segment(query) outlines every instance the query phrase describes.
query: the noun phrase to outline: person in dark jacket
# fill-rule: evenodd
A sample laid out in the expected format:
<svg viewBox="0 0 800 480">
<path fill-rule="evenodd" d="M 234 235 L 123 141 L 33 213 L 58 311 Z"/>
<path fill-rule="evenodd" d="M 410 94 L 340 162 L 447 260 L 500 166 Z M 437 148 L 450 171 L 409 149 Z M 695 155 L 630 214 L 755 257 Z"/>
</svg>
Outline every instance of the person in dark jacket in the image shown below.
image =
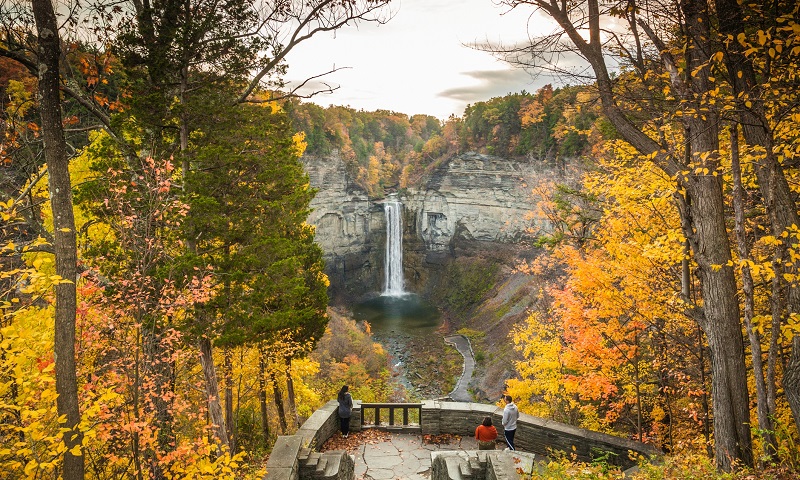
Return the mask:
<svg viewBox="0 0 800 480">
<path fill-rule="evenodd" d="M 353 404 L 352 398 L 347 385 L 344 385 L 339 391 L 337 399 L 339 404 L 338 409 L 338 413 L 340 420 L 341 435 L 347 439 L 349 432 L 349 427 Z"/>
</svg>

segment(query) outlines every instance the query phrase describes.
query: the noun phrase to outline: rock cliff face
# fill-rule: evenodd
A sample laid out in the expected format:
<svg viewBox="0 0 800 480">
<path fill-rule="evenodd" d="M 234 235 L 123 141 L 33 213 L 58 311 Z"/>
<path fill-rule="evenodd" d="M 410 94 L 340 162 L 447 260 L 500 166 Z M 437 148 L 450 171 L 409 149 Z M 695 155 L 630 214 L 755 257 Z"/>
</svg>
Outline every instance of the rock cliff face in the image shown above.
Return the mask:
<svg viewBox="0 0 800 480">
<path fill-rule="evenodd" d="M 534 168 L 531 164 L 471 153 L 467 153 L 453 158 L 439 166 L 427 179 L 421 188 L 408 190 L 406 207 L 413 215 L 413 230 L 424 243 L 429 251 L 447 251 L 454 237 L 485 242 L 515 243 L 526 237 L 528 228 L 536 225 L 531 214 L 536 200 L 531 197 L 531 186 L 549 175 L 549 171 Z"/>
<path fill-rule="evenodd" d="M 428 270 L 437 268 L 456 255 L 458 249 L 476 247 L 492 249 L 492 245 L 517 243 L 525 238 L 529 228 L 546 228 L 543 221 L 532 217 L 536 199 L 531 197 L 531 186 L 553 176 L 553 172 L 540 166 L 474 153 L 468 153 L 454 157 L 443 163 L 424 180 L 422 185 L 399 192 L 404 208 L 404 251 L 407 289 L 418 292 L 427 291 Z M 341 158 L 336 154 L 324 158 L 303 158 L 312 186 L 320 190 L 311 205 L 314 210 L 308 221 L 317 227 L 317 241 L 324 250 L 333 297 L 361 298 L 383 288 L 383 260 L 386 231 L 382 200 L 370 200 L 365 192 L 351 181 Z"/>
<path fill-rule="evenodd" d="M 370 201 L 366 192 L 351 181 L 341 158 L 336 154 L 326 158 L 304 157 L 303 161 L 312 187 L 319 190 L 311 204 L 312 212 L 307 221 L 316 227 L 316 240 L 323 250 L 326 262 L 326 271 L 331 282 L 329 292 L 333 298 L 343 296 L 358 298 L 371 291 L 375 291 L 377 278 L 382 272 L 383 257 L 377 250 L 385 243 L 385 223 L 382 205 Z"/>
</svg>

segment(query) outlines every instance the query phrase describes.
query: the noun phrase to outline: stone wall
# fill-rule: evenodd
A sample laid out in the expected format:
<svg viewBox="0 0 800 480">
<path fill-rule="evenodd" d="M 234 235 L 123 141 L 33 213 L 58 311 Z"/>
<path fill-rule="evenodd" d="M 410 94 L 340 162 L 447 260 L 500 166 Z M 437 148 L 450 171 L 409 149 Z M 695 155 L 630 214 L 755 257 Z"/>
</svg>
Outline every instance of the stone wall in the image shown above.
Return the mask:
<svg viewBox="0 0 800 480">
<path fill-rule="evenodd" d="M 627 439 L 571 426 L 520 413 L 515 440 L 516 447 L 520 450 L 543 456 L 549 455 L 552 450 L 560 450 L 577 456 L 578 460 L 587 462 L 604 455 L 607 462 L 628 468 L 636 463 L 630 459 L 629 452 L 649 456 L 660 455 L 657 450 L 645 444 Z M 309 456 L 303 449 L 317 450 L 338 430 L 337 401 L 330 401 L 315 412 L 301 427 L 295 435 L 279 437 L 268 462 L 266 480 L 303 480 L 314 478 L 301 476 L 303 465 L 301 461 L 307 461 Z M 501 423 L 503 409 L 494 405 L 431 400 L 423 402 L 421 424 L 423 434 L 452 434 L 464 436 L 473 436 L 477 425 L 481 423 L 485 416 L 490 416 L 494 425 L 502 435 L 503 429 Z M 361 401 L 354 401 L 353 414 L 350 421 L 351 431 L 361 430 Z M 343 462 L 341 475 L 345 475 L 345 470 L 353 467 Z M 341 457 L 341 451 L 335 454 Z M 335 478 L 353 478 L 338 476 Z"/>
<path fill-rule="evenodd" d="M 309 460 L 308 450 L 317 451 L 333 434 L 339 430 L 338 401 L 332 400 L 314 412 L 298 430 L 294 435 L 278 437 L 267 464 L 267 473 L 264 480 L 308 480 L 315 478 L 312 474 L 304 475 L 306 464 Z M 341 461 L 342 452 L 331 452 L 331 457 L 337 459 L 337 464 L 341 465 L 341 471 L 336 475 L 337 479 L 348 480 L 352 479 L 352 462 Z M 353 415 L 351 417 L 351 431 L 360 431 L 360 401 L 354 401 Z"/>
<path fill-rule="evenodd" d="M 658 455 L 658 450 L 645 444 L 624 438 L 584 429 L 520 413 L 515 438 L 515 445 L 519 450 L 547 456 L 551 450 L 559 450 L 570 454 L 574 453 L 580 461 L 590 461 L 601 456 L 607 456 L 606 461 L 628 469 L 636 463 L 628 457 L 631 451 L 647 456 Z M 424 434 L 439 434 L 446 433 L 472 437 L 477 425 L 481 423 L 485 416 L 491 416 L 493 424 L 501 435 L 503 434 L 502 419 L 503 408 L 492 405 L 458 402 L 426 401 L 423 405 L 423 420 L 422 429 Z"/>
</svg>

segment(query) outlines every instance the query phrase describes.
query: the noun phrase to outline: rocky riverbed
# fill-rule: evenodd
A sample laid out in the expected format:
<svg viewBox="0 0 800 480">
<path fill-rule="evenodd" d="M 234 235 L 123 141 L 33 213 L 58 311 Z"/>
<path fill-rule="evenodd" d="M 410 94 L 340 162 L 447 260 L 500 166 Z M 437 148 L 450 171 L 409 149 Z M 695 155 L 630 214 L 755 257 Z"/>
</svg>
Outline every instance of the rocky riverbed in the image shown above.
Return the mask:
<svg viewBox="0 0 800 480">
<path fill-rule="evenodd" d="M 463 359 L 454 347 L 445 343 L 442 333 L 438 331 L 434 333 L 427 332 L 423 335 L 416 335 L 404 333 L 394 333 L 376 334 L 375 339 L 385 346 L 391 357 L 391 363 L 399 380 L 406 388 L 409 393 L 407 400 L 418 400 L 443 397 L 451 392 L 462 372 Z"/>
</svg>

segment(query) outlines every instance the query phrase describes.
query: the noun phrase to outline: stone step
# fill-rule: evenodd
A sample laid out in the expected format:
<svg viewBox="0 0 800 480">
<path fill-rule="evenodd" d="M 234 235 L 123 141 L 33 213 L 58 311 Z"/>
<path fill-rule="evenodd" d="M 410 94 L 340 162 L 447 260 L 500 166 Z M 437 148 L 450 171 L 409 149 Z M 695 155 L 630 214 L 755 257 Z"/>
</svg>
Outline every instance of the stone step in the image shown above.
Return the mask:
<svg viewBox="0 0 800 480">
<path fill-rule="evenodd" d="M 342 458 L 342 452 L 333 452 L 325 457 L 327 461 L 324 470 L 319 478 L 322 480 L 334 480 L 338 478 L 339 472 L 341 466 Z"/>
<path fill-rule="evenodd" d="M 312 451 L 311 451 L 308 456 L 306 460 L 306 465 L 309 466 L 316 466 L 317 462 L 318 462 L 322 455 L 320 452 Z"/>
<path fill-rule="evenodd" d="M 329 457 L 326 455 L 322 455 L 319 459 L 314 470 L 314 476 L 316 477 L 323 476 L 328 463 Z"/>
<path fill-rule="evenodd" d="M 469 461 L 469 466 L 472 468 L 473 476 L 477 476 L 479 478 L 483 478 L 482 473 L 485 473 L 485 460 L 483 464 L 482 464 L 477 456 L 470 456 Z"/>
<path fill-rule="evenodd" d="M 460 468 L 463 460 L 459 457 L 454 456 L 444 458 L 446 466 L 447 478 L 450 480 L 465 480 L 462 474 Z"/>
<path fill-rule="evenodd" d="M 300 471 L 301 477 L 307 477 L 313 475 L 316 469 L 322 454 L 318 452 L 314 451 L 310 451 L 304 460 L 299 462 L 300 467 Z"/>
<path fill-rule="evenodd" d="M 307 461 L 309 456 L 312 452 L 313 451 L 309 448 L 301 448 L 301 449 L 298 454 L 298 463 L 299 461 L 302 465 L 303 464 Z"/>
<path fill-rule="evenodd" d="M 459 470 L 462 479 L 467 480 L 473 480 L 473 470 L 468 461 L 462 461 L 459 466 Z"/>
</svg>

